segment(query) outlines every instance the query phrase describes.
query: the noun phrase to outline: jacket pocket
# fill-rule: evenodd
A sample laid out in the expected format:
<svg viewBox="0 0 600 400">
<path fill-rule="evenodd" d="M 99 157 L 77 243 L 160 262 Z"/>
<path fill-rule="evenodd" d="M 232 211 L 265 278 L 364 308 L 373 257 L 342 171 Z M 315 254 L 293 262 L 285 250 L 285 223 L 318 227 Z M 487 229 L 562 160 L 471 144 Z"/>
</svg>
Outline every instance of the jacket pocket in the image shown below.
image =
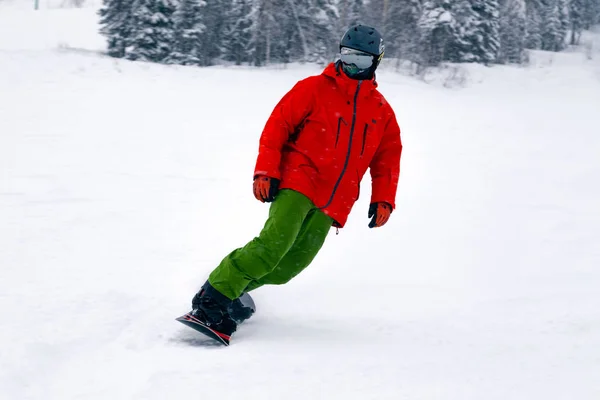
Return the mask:
<svg viewBox="0 0 600 400">
<path fill-rule="evenodd" d="M 343 117 L 339 117 L 338 120 L 337 130 L 336 134 L 335 147 L 336 149 L 339 141 L 339 140 L 341 129 L 341 127 L 342 123 L 347 126 L 347 124 Z"/>
<path fill-rule="evenodd" d="M 360 156 L 362 157 L 364 153 L 366 143 L 367 135 L 369 124 L 367 123 L 365 123 L 362 139 L 362 144 Z"/>
</svg>

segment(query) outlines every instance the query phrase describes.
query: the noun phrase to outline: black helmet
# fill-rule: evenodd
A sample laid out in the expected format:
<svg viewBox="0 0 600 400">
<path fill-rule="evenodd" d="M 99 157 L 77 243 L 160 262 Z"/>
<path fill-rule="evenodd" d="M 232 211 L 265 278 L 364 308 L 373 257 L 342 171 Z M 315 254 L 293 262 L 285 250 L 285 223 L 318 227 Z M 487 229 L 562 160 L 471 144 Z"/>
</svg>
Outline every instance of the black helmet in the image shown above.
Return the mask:
<svg viewBox="0 0 600 400">
<path fill-rule="evenodd" d="M 340 48 L 345 47 L 350 48 L 368 53 L 378 57 L 382 56 L 384 52 L 384 44 L 382 36 L 375 28 L 364 25 L 356 25 L 347 30 L 343 36 L 340 43 Z"/>
<path fill-rule="evenodd" d="M 363 25 L 357 25 L 350 28 L 343 36 L 340 43 L 340 65 L 347 76 L 353 79 L 363 80 L 366 79 L 373 79 L 375 71 L 384 54 L 384 43 L 381 34 L 374 28 Z"/>
</svg>

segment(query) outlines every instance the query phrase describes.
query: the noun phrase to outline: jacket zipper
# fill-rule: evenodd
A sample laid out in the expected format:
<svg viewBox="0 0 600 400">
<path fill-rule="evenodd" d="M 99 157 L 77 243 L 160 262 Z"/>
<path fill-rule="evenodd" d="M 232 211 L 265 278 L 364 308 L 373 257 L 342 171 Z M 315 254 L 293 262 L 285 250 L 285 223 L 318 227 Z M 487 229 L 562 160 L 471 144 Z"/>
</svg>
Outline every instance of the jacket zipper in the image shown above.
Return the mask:
<svg viewBox="0 0 600 400">
<path fill-rule="evenodd" d="M 327 208 L 332 202 L 338 187 L 347 169 L 351 153 L 352 147 L 352 143 L 355 125 L 356 119 L 357 101 L 360 88 L 362 81 L 361 79 L 358 83 L 354 98 L 353 113 L 350 131 L 348 149 L 346 156 L 344 165 L 342 170 L 335 184 L 328 202 L 323 206 L 319 208 L 322 209 Z"/>
<path fill-rule="evenodd" d="M 363 154 L 365 149 L 366 138 L 367 134 L 368 126 L 370 126 L 366 122 L 363 133 L 363 138 L 361 151 L 360 156 L 362 157 Z"/>
</svg>

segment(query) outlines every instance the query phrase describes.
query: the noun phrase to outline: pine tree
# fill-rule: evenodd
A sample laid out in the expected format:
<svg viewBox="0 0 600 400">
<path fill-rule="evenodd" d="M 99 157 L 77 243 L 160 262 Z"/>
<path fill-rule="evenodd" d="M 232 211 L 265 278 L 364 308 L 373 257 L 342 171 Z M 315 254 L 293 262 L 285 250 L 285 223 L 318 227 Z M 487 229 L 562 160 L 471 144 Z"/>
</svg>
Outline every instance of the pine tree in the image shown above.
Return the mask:
<svg viewBox="0 0 600 400">
<path fill-rule="evenodd" d="M 279 30 L 285 32 L 285 40 L 281 44 L 281 51 L 284 56 L 282 61 L 286 63 L 292 61 L 292 54 L 297 58 L 304 60 L 310 58 L 309 38 L 311 26 L 314 21 L 312 20 L 313 16 L 309 14 L 312 4 L 311 0 L 303 0 L 297 1 L 285 0 L 284 7 L 288 10 L 287 14 L 289 17 L 289 26 L 281 25 L 278 26 Z"/>
<path fill-rule="evenodd" d="M 540 0 L 525 0 L 526 4 L 527 37 L 526 38 L 526 48 L 531 49 L 542 49 L 542 35 L 543 23 L 542 19 L 543 5 Z"/>
<path fill-rule="evenodd" d="M 387 10 L 390 0 L 368 0 L 365 5 L 364 23 L 371 26 L 375 27 L 385 37 L 385 26 L 386 14 Z"/>
<path fill-rule="evenodd" d="M 272 31 L 274 31 L 274 20 L 272 12 L 274 0 L 256 0 L 253 4 L 253 8 L 251 12 L 251 20 L 249 48 L 249 55 L 254 65 L 259 66 L 265 65 L 271 63 L 271 45 Z"/>
<path fill-rule="evenodd" d="M 398 16 L 399 34 L 398 41 L 398 45 L 401 57 L 414 61 L 417 53 L 420 39 L 418 25 L 422 10 L 421 0 L 404 0 L 404 4 Z"/>
<path fill-rule="evenodd" d="M 131 1 L 126 0 L 103 0 L 103 5 L 98 12 L 101 28 L 100 33 L 107 37 L 108 56 L 120 58 L 125 57 L 125 52 L 130 40 L 131 33 L 130 20 L 132 13 Z"/>
<path fill-rule="evenodd" d="M 133 5 L 132 32 L 132 36 L 130 44 L 126 50 L 126 58 L 133 60 L 138 60 L 158 62 L 163 62 L 170 55 L 174 37 L 172 17 L 176 4 L 173 0 L 134 0 Z"/>
<path fill-rule="evenodd" d="M 571 26 L 571 33 L 570 44 L 574 45 L 578 44 L 584 27 L 584 21 L 583 17 L 584 7 L 585 0 L 571 0 L 569 7 L 569 11 Z"/>
<path fill-rule="evenodd" d="M 455 19 L 455 28 L 454 41 L 452 45 L 452 51 L 448 60 L 455 62 L 480 62 L 480 42 L 483 42 L 482 33 L 478 28 L 480 22 L 480 17 L 475 11 L 470 0 L 459 0 L 452 3 L 452 13 Z"/>
<path fill-rule="evenodd" d="M 365 23 L 365 5 L 363 0 L 340 0 L 337 5 L 339 10 L 339 25 L 337 33 L 341 37 L 346 30 L 353 25 Z"/>
<path fill-rule="evenodd" d="M 386 45 L 386 57 L 401 58 L 411 60 L 415 60 L 415 56 L 417 52 L 420 40 L 419 35 L 419 21 L 421 14 L 421 5 L 419 0 L 396 0 L 387 4 L 384 23 L 382 31 Z"/>
<path fill-rule="evenodd" d="M 325 63 L 333 60 L 338 51 L 340 35 L 337 29 L 339 18 L 339 12 L 337 7 L 333 0 L 310 0 L 306 9 L 298 13 L 300 17 L 299 21 L 305 32 L 303 35 L 307 41 L 308 53 L 308 57 L 305 56 L 302 61 L 316 62 Z"/>
<path fill-rule="evenodd" d="M 245 47 L 246 51 L 245 52 L 249 62 L 257 66 L 261 64 L 259 54 L 260 34 L 259 24 L 262 19 L 260 4 L 257 1 L 251 0 L 250 11 L 247 17 L 249 25 L 247 29 L 248 36 L 248 40 Z"/>
<path fill-rule="evenodd" d="M 559 29 L 560 45 L 559 51 L 564 50 L 567 46 L 566 40 L 570 27 L 569 4 L 571 0 L 558 0 Z"/>
<path fill-rule="evenodd" d="M 206 27 L 203 22 L 204 18 L 203 12 L 206 5 L 205 0 L 181 0 L 172 16 L 174 32 L 174 39 L 172 45 L 172 50 L 166 61 L 168 63 L 187 65 L 205 65 L 208 63 L 203 54 L 203 38 Z"/>
<path fill-rule="evenodd" d="M 582 0 L 582 8 L 583 8 L 582 12 L 583 16 L 582 15 L 583 23 L 583 29 L 588 30 L 592 28 L 596 24 L 600 23 L 600 0 Z"/>
<path fill-rule="evenodd" d="M 566 33 L 564 21 L 562 15 L 561 7 L 563 4 L 563 0 L 548 0 L 547 4 L 545 4 L 543 17 L 542 42 L 542 49 L 549 51 L 560 51 L 564 49 Z"/>
<path fill-rule="evenodd" d="M 421 46 L 420 62 L 425 65 L 437 65 L 444 61 L 453 60 L 457 58 L 456 50 L 457 36 L 456 21 L 454 16 L 451 11 L 450 0 L 426 0 L 423 5 L 423 12 L 418 24 L 421 42 Z"/>
<path fill-rule="evenodd" d="M 301 58 L 308 53 L 308 44 L 299 34 L 298 23 L 296 17 L 298 4 L 290 0 L 255 0 L 255 8 L 252 12 L 251 37 L 249 46 L 254 64 L 258 66 L 278 62 L 288 62 L 299 54 Z"/>
<path fill-rule="evenodd" d="M 266 46 L 263 46 L 263 38 L 265 35 L 266 24 L 267 20 L 265 17 L 265 6 L 264 2 L 260 0 L 257 0 L 252 2 L 252 9 L 249 15 L 250 23 L 249 31 L 250 35 L 247 49 L 248 55 L 252 63 L 256 66 L 264 65 L 267 61 Z"/>
<path fill-rule="evenodd" d="M 305 31 L 299 21 L 299 11 L 304 10 L 309 4 L 298 4 L 299 2 L 292 0 L 272 0 L 272 5 L 271 12 L 269 16 L 271 20 L 270 31 L 271 36 L 269 40 L 271 62 L 288 63 L 294 60 L 309 58 L 310 52 Z"/>
<path fill-rule="evenodd" d="M 252 17 L 253 8 L 251 0 L 231 0 L 230 6 L 226 12 L 225 24 L 222 39 L 222 58 L 227 61 L 231 61 L 238 65 L 251 61 L 250 55 L 252 51 L 250 44 L 252 35 L 252 25 L 254 21 Z"/>
<path fill-rule="evenodd" d="M 471 5 L 475 15 L 474 28 L 472 34 L 468 39 L 471 45 L 472 51 L 475 56 L 475 61 L 487 64 L 491 63 L 495 61 L 500 47 L 500 23 L 499 18 L 500 14 L 498 0 L 471 0 Z"/>
<path fill-rule="evenodd" d="M 526 59 L 525 47 L 526 31 L 526 8 L 524 0 L 507 0 L 504 5 L 501 12 L 500 35 L 500 48 L 498 58 L 500 62 L 522 64 Z"/>
<path fill-rule="evenodd" d="M 229 24 L 230 26 L 229 13 L 233 6 L 232 0 L 207 0 L 205 9 L 203 13 L 205 17 L 204 22 L 206 28 L 203 41 L 204 57 L 206 61 L 206 65 L 211 65 L 214 61 L 225 58 L 224 40 Z"/>
</svg>

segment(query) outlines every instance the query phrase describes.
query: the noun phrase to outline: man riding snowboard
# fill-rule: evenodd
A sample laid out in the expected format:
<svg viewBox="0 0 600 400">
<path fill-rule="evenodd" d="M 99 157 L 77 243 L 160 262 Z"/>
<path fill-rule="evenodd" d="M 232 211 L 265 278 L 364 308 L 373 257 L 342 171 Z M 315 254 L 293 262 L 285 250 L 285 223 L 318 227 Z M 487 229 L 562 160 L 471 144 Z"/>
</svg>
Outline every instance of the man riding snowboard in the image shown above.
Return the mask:
<svg viewBox="0 0 600 400">
<path fill-rule="evenodd" d="M 359 25 L 348 29 L 340 42 L 340 60 L 327 66 L 321 75 L 309 77 L 298 82 L 278 103 L 267 122 L 260 139 L 259 152 L 254 173 L 253 195 L 261 202 L 272 202 L 266 223 L 259 235 L 243 247 L 235 250 L 225 257 L 193 299 L 191 315 L 228 339 L 236 329 L 237 324 L 251 316 L 253 308 L 247 307 L 239 299 L 241 295 L 267 284 L 285 284 L 310 264 L 322 246 L 331 226 L 342 228 L 353 205 L 358 198 L 360 181 L 369 167 L 372 179 L 372 195 L 368 215 L 370 228 L 384 226 L 394 208 L 402 146 L 399 128 L 393 110 L 377 89 L 375 73 L 384 52 L 383 38 L 375 28 Z"/>
</svg>

